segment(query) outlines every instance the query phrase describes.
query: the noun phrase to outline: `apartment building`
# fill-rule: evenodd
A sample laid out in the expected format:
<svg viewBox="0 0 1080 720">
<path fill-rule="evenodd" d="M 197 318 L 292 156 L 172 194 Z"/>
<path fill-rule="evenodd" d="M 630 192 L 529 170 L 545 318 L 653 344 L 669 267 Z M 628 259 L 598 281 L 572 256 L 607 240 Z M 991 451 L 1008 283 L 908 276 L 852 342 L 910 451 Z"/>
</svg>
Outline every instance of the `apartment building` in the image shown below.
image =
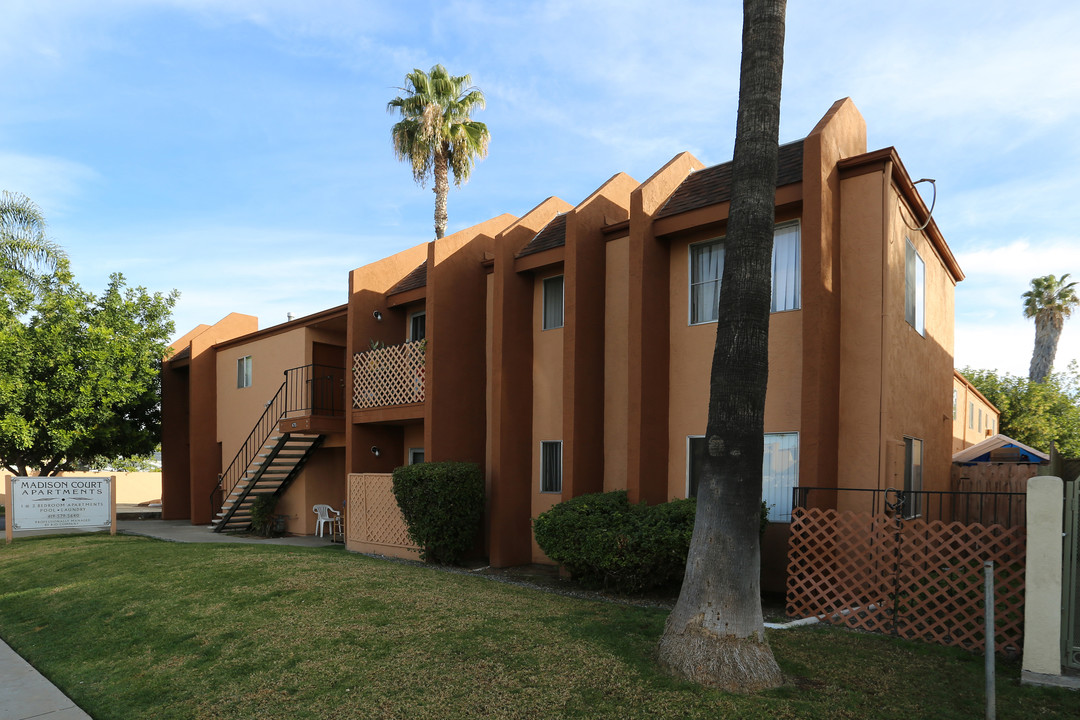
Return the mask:
<svg viewBox="0 0 1080 720">
<path fill-rule="evenodd" d="M 549 197 L 520 217 L 504 215 L 351 271 L 346 305 L 258 332 L 251 317 L 234 315 L 181 337 L 163 368 L 164 515 L 208 523 L 229 501 L 229 485 L 259 474 L 264 488 L 277 480 L 292 532 L 311 532 L 311 503 L 340 505 L 348 473 L 379 473 L 413 461 L 462 460 L 480 463 L 487 476 L 486 549 L 493 567 L 546 561 L 532 537 L 531 519 L 556 503 L 586 493 L 625 489 L 632 500 L 656 503 L 693 494 L 706 420 L 709 376 L 731 187 L 731 163 L 708 167 L 683 152 L 642 182 L 618 173 L 576 205 Z M 836 102 L 804 139 L 780 147 L 776 200 L 769 384 L 766 405 L 765 499 L 781 540 L 795 487 L 948 489 L 953 441 L 952 417 L 954 288 L 964 276 L 894 148 L 867 151 L 865 122 L 849 98 Z M 272 404 L 281 392 L 297 398 Z"/>
</svg>

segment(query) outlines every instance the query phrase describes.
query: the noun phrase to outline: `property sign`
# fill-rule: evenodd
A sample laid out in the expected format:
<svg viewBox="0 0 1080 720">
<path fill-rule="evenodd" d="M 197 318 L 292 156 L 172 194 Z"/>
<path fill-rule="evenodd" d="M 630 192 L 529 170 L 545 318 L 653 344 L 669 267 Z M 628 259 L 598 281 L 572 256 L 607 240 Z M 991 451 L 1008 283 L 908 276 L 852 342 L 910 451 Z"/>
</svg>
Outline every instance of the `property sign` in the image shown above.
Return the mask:
<svg viewBox="0 0 1080 720">
<path fill-rule="evenodd" d="M 7 533 L 9 541 L 13 531 L 71 528 L 108 528 L 115 533 L 115 477 L 9 477 L 7 485 Z"/>
</svg>

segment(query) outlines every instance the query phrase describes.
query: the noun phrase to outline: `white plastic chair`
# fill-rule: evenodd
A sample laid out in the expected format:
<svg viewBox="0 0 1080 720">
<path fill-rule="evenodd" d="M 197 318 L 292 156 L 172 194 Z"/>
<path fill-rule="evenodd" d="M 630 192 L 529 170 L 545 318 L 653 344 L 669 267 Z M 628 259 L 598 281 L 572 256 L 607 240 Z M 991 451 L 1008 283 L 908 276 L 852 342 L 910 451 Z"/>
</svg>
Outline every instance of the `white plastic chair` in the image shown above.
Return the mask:
<svg viewBox="0 0 1080 720">
<path fill-rule="evenodd" d="M 324 504 L 317 504 L 313 506 L 313 512 L 317 514 L 317 530 L 316 535 L 323 538 L 323 528 L 324 524 L 328 524 L 331 537 L 333 537 L 335 518 L 331 518 L 331 513 L 340 518 L 341 512 L 334 509 L 328 505 Z"/>
</svg>

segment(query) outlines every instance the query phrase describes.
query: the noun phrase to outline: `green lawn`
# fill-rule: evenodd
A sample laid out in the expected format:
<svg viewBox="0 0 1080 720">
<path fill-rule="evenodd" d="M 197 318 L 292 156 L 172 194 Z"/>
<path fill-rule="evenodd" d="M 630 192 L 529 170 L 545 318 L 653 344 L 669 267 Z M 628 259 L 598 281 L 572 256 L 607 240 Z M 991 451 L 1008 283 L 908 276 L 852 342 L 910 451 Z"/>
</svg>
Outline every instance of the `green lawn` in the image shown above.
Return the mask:
<svg viewBox="0 0 1080 720">
<path fill-rule="evenodd" d="M 665 619 L 665 611 L 573 599 L 468 576 L 367 558 L 335 548 L 311 549 L 256 545 L 179 544 L 125 536 L 73 535 L 18 540 L 0 551 L 0 635 L 97 720 L 144 718 L 618 718 L 982 718 L 983 658 L 956 651 L 822 627 L 770 632 L 769 639 L 790 682 L 785 688 L 755 696 L 733 696 L 676 682 L 657 672 L 651 656 Z M 1080 694 L 1020 687 L 1018 665 L 998 664 L 998 718 L 1076 718 L 1080 712 Z"/>
</svg>

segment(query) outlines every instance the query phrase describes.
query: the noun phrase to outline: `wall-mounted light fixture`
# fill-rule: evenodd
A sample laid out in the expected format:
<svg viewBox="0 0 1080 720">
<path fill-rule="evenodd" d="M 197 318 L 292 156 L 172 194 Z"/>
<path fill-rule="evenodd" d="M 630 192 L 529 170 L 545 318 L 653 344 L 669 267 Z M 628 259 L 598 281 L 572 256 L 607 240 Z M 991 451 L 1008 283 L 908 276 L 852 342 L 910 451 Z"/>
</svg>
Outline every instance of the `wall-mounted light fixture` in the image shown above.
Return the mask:
<svg viewBox="0 0 1080 720">
<path fill-rule="evenodd" d="M 376 457 L 379 457 L 381 453 L 380 448 L 377 446 L 372 446 L 370 449 L 372 454 Z"/>
<path fill-rule="evenodd" d="M 374 320 L 382 322 L 383 316 L 381 312 L 377 310 L 376 309 L 373 313 Z"/>
</svg>

